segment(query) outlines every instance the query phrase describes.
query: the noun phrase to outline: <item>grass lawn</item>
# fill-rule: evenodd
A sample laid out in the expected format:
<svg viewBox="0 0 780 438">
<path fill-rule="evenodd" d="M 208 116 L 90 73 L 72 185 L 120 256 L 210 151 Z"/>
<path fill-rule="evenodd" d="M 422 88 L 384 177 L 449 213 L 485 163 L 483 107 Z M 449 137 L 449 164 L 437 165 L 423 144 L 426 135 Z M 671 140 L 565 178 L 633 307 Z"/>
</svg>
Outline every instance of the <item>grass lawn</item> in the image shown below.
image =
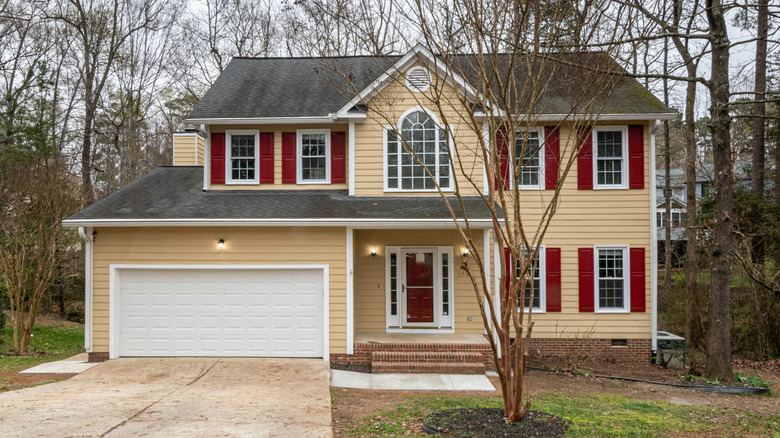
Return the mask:
<svg viewBox="0 0 780 438">
<path fill-rule="evenodd" d="M 622 396 L 602 393 L 587 393 L 575 395 L 549 393 L 534 398 L 532 409 L 550 413 L 564 418 L 572 422 L 566 436 L 579 437 L 606 436 L 612 437 L 659 436 L 768 436 L 780 437 L 780 415 L 760 415 L 709 407 L 680 405 L 664 402 L 633 399 Z M 497 397 L 464 397 L 453 394 L 453 396 L 411 396 L 395 408 L 380 411 L 353 422 L 343 432 L 343 436 L 406 437 L 412 436 L 421 437 L 429 435 L 415 433 L 418 429 L 410 425 L 420 424 L 420 418 L 434 411 L 446 409 L 491 407 L 502 407 L 502 400 Z"/>
<path fill-rule="evenodd" d="M 43 378 L 33 378 L 37 375 L 18 375 L 18 372 L 42 363 L 65 359 L 80 353 L 84 352 L 84 330 L 83 325 L 65 321 L 53 322 L 47 321 L 42 325 L 36 325 L 33 330 L 33 338 L 30 344 L 30 353 L 26 355 L 18 355 L 12 352 L 13 348 L 13 333 L 9 323 L 4 329 L 0 330 L 0 391 L 4 391 L 59 380 L 56 376 L 44 375 L 38 375 Z M 62 378 L 71 377 L 63 374 Z"/>
</svg>

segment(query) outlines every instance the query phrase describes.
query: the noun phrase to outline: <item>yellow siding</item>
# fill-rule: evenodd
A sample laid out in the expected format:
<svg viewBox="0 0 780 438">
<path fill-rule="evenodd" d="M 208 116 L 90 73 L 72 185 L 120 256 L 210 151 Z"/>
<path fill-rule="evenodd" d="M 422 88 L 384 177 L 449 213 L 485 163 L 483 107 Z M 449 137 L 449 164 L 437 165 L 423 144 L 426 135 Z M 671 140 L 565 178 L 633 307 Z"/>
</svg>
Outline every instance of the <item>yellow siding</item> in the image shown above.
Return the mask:
<svg viewBox="0 0 780 438">
<path fill-rule="evenodd" d="M 431 89 L 422 93 L 411 92 L 406 86 L 403 76 L 391 83 L 370 101 L 366 124 L 356 124 L 355 135 L 355 196 L 439 196 L 435 193 L 384 193 L 384 182 L 383 152 L 384 144 L 384 126 L 397 125 L 401 116 L 408 110 L 420 106 L 436 117 L 442 126 L 448 126 L 453 136 L 462 168 L 453 164 L 452 169 L 459 182 L 463 194 L 476 194 L 471 185 L 470 180 L 479 187 L 483 187 L 483 171 L 479 139 L 481 135 L 481 125 L 475 128 L 466 116 L 465 107 L 459 101 L 461 97 L 457 91 L 433 75 Z M 433 103 L 434 96 L 446 103 L 441 105 L 444 110 L 440 112 Z"/>
<path fill-rule="evenodd" d="M 173 133 L 173 165 L 178 166 L 198 166 L 202 165 L 203 147 L 203 140 L 198 134 L 187 132 L 183 133 Z"/>
<path fill-rule="evenodd" d="M 458 267 L 463 260 L 462 251 L 464 245 L 456 232 L 444 230 L 355 230 L 354 269 L 354 287 L 355 331 L 359 333 L 384 332 L 386 328 L 386 307 L 385 246 L 453 246 L 454 257 L 453 312 L 455 333 L 476 334 L 484 333 L 484 327 L 473 288 L 465 272 Z M 482 230 L 477 230 L 475 235 L 476 246 L 483 247 Z M 369 254 L 372 248 L 377 248 L 377 256 L 373 257 Z M 473 261 L 468 267 L 475 269 Z"/>
<path fill-rule="evenodd" d="M 109 352 L 109 265 L 116 264 L 324 264 L 329 265 L 330 354 L 346 354 L 346 231 L 342 228 L 245 228 L 241 227 L 205 228 L 196 227 L 160 228 L 147 227 L 143 228 L 98 228 L 95 241 L 93 263 L 93 352 Z M 216 243 L 221 237 L 227 244 L 223 250 L 217 249 Z"/>
<path fill-rule="evenodd" d="M 562 261 L 562 313 L 535 314 L 533 334 L 537 337 L 557 337 L 626 338 L 649 339 L 651 335 L 651 281 L 651 238 L 654 234 L 654 219 L 650 217 L 649 132 L 646 122 L 627 122 L 624 124 L 645 124 L 645 178 L 644 189 L 602 190 L 577 190 L 577 167 L 575 163 L 570 174 L 566 177 L 561 192 L 560 205 L 542 242 L 544 246 L 561 248 Z M 579 313 L 578 248 L 591 248 L 595 245 L 627 245 L 645 248 L 646 256 L 646 313 L 609 314 Z M 553 191 L 522 191 L 520 197 L 520 213 L 527 232 L 533 232 L 538 228 L 543 205 L 549 204 Z M 561 127 L 562 163 L 566 163 L 574 151 L 575 143 L 568 126 Z"/>
<path fill-rule="evenodd" d="M 197 154 L 196 165 L 199 166 L 203 166 L 204 164 L 205 148 L 205 141 L 203 137 L 199 136 L 198 136 L 196 140 L 197 144 Z"/>
<path fill-rule="evenodd" d="M 349 187 L 347 183 L 327 184 L 282 184 L 282 132 L 295 132 L 299 129 L 329 129 L 333 132 L 344 132 L 348 136 L 348 124 L 338 124 L 316 125 L 309 124 L 307 125 L 214 125 L 209 128 L 211 133 L 225 132 L 227 130 L 257 130 L 261 132 L 274 132 L 274 184 L 255 184 L 239 185 L 211 184 L 210 189 L 215 190 L 318 190 L 322 189 L 339 190 L 345 190 Z M 348 137 L 347 140 L 345 161 L 346 165 L 345 170 L 348 177 L 350 168 Z"/>
</svg>

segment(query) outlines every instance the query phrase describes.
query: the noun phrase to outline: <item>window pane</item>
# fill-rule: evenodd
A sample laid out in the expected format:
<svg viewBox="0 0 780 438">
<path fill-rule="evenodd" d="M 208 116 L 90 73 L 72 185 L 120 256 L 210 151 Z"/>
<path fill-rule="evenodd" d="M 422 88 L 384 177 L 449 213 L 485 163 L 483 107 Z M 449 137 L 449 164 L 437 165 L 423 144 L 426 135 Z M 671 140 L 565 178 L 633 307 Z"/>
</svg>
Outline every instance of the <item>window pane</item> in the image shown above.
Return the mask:
<svg viewBox="0 0 780 438">
<path fill-rule="evenodd" d="M 607 249 L 605 250 L 599 250 L 598 272 L 599 282 L 599 307 L 604 308 L 624 308 L 624 283 L 623 260 L 623 250 L 617 250 Z"/>
<path fill-rule="evenodd" d="M 230 135 L 231 170 L 230 174 L 231 180 L 251 180 L 255 179 L 255 136 L 251 134 L 245 135 Z"/>
<path fill-rule="evenodd" d="M 397 315 L 397 254 L 391 252 L 390 257 L 390 279 L 391 283 L 390 288 L 390 293 L 391 315 Z"/>
<path fill-rule="evenodd" d="M 301 135 L 301 176 L 302 180 L 310 180 L 314 181 L 327 179 L 327 168 L 326 133 L 306 133 Z"/>
<path fill-rule="evenodd" d="M 449 313 L 449 254 L 443 252 L 442 257 L 442 310 L 443 308 L 442 314 L 446 317 Z"/>
<path fill-rule="evenodd" d="M 538 186 L 542 160 L 541 159 L 541 147 L 538 131 L 518 131 L 516 135 L 515 155 L 519 165 L 521 166 L 521 170 L 518 183 L 522 186 Z"/>
<path fill-rule="evenodd" d="M 597 145 L 596 149 L 597 155 L 597 184 L 602 185 L 622 185 L 623 181 L 622 175 L 623 171 L 623 142 L 622 131 L 597 131 L 596 137 Z"/>
<path fill-rule="evenodd" d="M 532 285 L 534 297 L 533 302 L 533 307 L 539 309 L 541 300 L 541 278 L 539 258 L 537 255 L 532 262 L 532 265 L 528 268 L 529 281 L 525 282 L 523 299 L 524 307 L 528 308 L 530 303 L 531 291 Z M 520 281 L 525 281 L 520 278 L 522 271 L 519 261 L 516 267 L 516 278 Z"/>
<path fill-rule="evenodd" d="M 423 112 L 419 111 L 408 115 L 401 124 L 401 137 L 405 140 L 405 144 L 396 144 L 396 135 L 388 131 L 388 150 L 387 163 L 388 187 L 393 188 L 398 188 L 398 181 L 395 177 L 400 177 L 400 188 L 407 190 L 431 190 L 437 188 L 432 178 L 438 178 L 440 186 L 444 182 L 443 187 L 449 187 L 449 161 L 445 131 L 437 129 L 432 119 Z M 401 167 L 400 172 L 393 168 Z"/>
</svg>

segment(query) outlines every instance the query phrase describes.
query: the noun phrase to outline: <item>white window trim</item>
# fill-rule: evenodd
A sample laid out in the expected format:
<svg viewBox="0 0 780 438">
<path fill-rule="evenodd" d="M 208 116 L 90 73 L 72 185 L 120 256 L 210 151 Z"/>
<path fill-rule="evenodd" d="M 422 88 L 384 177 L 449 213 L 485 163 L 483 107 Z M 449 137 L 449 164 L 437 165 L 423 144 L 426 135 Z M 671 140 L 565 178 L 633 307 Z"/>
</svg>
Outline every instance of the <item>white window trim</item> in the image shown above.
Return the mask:
<svg viewBox="0 0 780 438">
<path fill-rule="evenodd" d="M 594 305 L 595 313 L 630 313 L 631 306 L 630 303 L 630 256 L 629 245 L 594 245 Z M 624 308 L 600 308 L 599 301 L 599 250 L 623 250 L 623 278 L 624 286 L 623 290 L 624 298 Z"/>
<path fill-rule="evenodd" d="M 259 154 L 259 130 L 226 130 L 225 147 L 226 160 L 225 167 L 226 165 L 225 183 L 229 185 L 259 184 L 259 163 L 260 159 Z M 232 143 L 231 136 L 233 135 L 254 135 L 255 139 L 255 167 L 255 178 L 251 180 L 245 179 L 240 179 L 236 180 L 232 179 Z"/>
<path fill-rule="evenodd" d="M 298 129 L 296 137 L 296 162 L 297 184 L 331 184 L 331 133 L 330 129 Z M 302 157 L 302 136 L 306 134 L 325 134 L 326 160 L 326 175 L 325 179 L 309 180 L 304 180 L 302 176 Z"/>
<path fill-rule="evenodd" d="M 402 114 L 396 126 L 388 125 L 383 125 L 383 186 L 384 192 L 395 193 L 438 193 L 438 189 L 402 189 L 400 152 L 398 163 L 398 188 L 391 188 L 388 181 L 389 177 L 387 156 L 388 152 L 388 132 L 393 130 L 400 136 L 402 123 L 407 116 L 415 112 L 420 111 L 424 112 L 433 120 L 436 127 L 436 139 L 437 149 L 435 167 L 435 172 L 438 185 L 439 159 L 439 154 L 438 147 L 440 130 L 444 130 L 447 134 L 449 147 L 454 147 L 454 140 L 451 131 L 440 124 L 438 118 L 430 111 L 420 106 L 416 106 L 408 109 Z M 441 192 L 454 192 L 454 179 L 452 161 L 452 157 L 450 157 L 449 168 L 450 187 L 445 188 L 441 188 Z M 398 147 L 403 147 L 400 143 Z"/>
<path fill-rule="evenodd" d="M 455 304 L 454 251 L 451 246 L 386 246 L 385 250 L 386 308 L 386 333 L 454 333 L 455 311 Z M 434 283 L 436 287 L 434 294 L 434 323 L 404 324 L 400 322 L 405 309 L 405 297 L 402 293 L 401 285 L 403 281 L 402 276 L 405 271 L 401 264 L 402 253 L 409 250 L 422 250 L 433 251 L 436 262 L 436 270 L 434 276 Z M 448 317 L 443 317 L 442 288 L 442 271 L 441 256 L 444 252 L 449 255 L 449 313 Z M 396 253 L 397 297 L 397 316 L 391 316 L 390 260 L 390 256 L 392 253 Z"/>
<path fill-rule="evenodd" d="M 523 185 L 518 182 L 517 186 L 519 190 L 543 190 L 546 188 L 545 171 L 545 153 L 546 141 L 543 128 L 539 127 L 533 127 L 528 129 L 518 129 L 515 138 L 515 145 L 512 146 L 516 148 L 516 145 L 518 134 L 526 132 L 537 132 L 539 143 L 540 141 L 540 147 L 538 153 L 539 164 L 538 185 Z M 522 164 L 522 157 L 517 157 L 515 152 L 515 160 L 520 162 L 516 164 Z M 514 172 L 512 172 L 511 178 L 514 178 Z"/>
<path fill-rule="evenodd" d="M 535 314 L 546 313 L 546 246 L 543 245 L 539 247 L 539 265 L 540 285 L 539 289 L 534 291 L 534 294 L 539 296 L 540 300 L 539 303 L 541 307 L 533 307 L 533 313 Z M 524 312 L 529 312 L 529 307 L 524 307 Z M 524 296 L 522 302 L 524 305 Z"/>
<path fill-rule="evenodd" d="M 593 190 L 628 189 L 629 170 L 628 167 L 628 126 L 624 125 L 616 126 L 599 126 L 593 129 L 592 136 L 592 141 L 593 149 L 592 154 Z M 622 131 L 622 184 L 598 184 L 598 152 L 597 133 L 604 131 Z"/>
</svg>

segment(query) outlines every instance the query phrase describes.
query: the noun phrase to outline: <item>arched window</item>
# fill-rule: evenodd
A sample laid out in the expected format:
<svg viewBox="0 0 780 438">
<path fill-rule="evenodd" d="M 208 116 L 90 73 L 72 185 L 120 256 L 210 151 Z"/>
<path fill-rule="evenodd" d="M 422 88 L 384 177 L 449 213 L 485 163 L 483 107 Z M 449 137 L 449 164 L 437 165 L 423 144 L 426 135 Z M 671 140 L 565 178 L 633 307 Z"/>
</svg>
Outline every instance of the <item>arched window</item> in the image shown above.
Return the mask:
<svg viewBox="0 0 780 438">
<path fill-rule="evenodd" d="M 447 137 L 446 130 L 436 125 L 435 121 L 424 111 L 416 111 L 407 115 L 402 119 L 398 128 L 387 128 L 387 157 L 386 184 L 388 190 L 436 190 L 435 180 L 442 189 L 450 189 L 450 168 Z"/>
</svg>

